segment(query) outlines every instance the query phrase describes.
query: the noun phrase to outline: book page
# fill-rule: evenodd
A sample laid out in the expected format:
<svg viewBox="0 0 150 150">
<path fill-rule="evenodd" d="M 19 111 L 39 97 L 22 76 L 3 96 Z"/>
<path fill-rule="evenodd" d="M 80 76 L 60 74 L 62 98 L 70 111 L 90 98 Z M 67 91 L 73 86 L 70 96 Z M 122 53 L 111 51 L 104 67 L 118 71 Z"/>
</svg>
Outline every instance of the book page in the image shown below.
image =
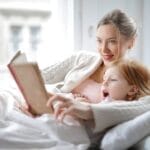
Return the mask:
<svg viewBox="0 0 150 150">
<path fill-rule="evenodd" d="M 33 63 L 29 62 L 23 63 L 22 60 L 20 64 L 18 60 L 16 64 L 16 61 L 19 57 L 20 59 L 19 55 L 12 60 L 16 60 L 11 62 L 14 62 L 9 64 L 8 63 L 8 67 L 19 88 L 25 99 L 30 108 L 31 113 L 32 113 L 36 115 L 40 115 L 44 113 L 50 113 L 53 111 L 49 109 L 51 108 L 46 107 L 46 104 L 48 99 L 50 95 L 47 92 L 38 66 L 37 63 Z"/>
<path fill-rule="evenodd" d="M 12 64 L 13 63 L 14 64 L 27 63 L 27 59 L 25 53 L 21 53 L 21 51 L 20 51 L 16 52 L 16 53 L 13 57 L 10 62 Z"/>
</svg>

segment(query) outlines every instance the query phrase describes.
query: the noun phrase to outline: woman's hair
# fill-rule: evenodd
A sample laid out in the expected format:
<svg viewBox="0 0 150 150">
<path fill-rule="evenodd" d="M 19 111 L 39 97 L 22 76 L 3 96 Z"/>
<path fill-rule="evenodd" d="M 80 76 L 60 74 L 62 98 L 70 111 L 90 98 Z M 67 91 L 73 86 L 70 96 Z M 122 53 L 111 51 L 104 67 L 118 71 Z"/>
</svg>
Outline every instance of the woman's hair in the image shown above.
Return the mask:
<svg viewBox="0 0 150 150">
<path fill-rule="evenodd" d="M 138 61 L 126 59 L 120 59 L 120 60 L 113 62 L 109 65 L 109 67 L 112 66 L 110 67 L 114 66 L 118 68 L 120 73 L 121 73 L 130 85 L 135 85 L 137 88 L 138 90 L 136 95 L 135 93 L 135 96 L 131 99 L 134 100 L 132 99 L 137 99 L 144 96 L 149 95 L 150 95 L 150 70 L 140 63 Z"/>
<path fill-rule="evenodd" d="M 129 39 L 135 36 L 136 36 L 137 32 L 137 27 L 135 21 L 124 12 L 118 9 L 116 9 L 112 11 L 105 15 L 99 22 L 97 26 L 97 30 L 101 25 L 106 25 L 111 24 L 115 26 L 117 28 L 121 35 L 123 35 L 127 38 L 125 39 Z"/>
</svg>

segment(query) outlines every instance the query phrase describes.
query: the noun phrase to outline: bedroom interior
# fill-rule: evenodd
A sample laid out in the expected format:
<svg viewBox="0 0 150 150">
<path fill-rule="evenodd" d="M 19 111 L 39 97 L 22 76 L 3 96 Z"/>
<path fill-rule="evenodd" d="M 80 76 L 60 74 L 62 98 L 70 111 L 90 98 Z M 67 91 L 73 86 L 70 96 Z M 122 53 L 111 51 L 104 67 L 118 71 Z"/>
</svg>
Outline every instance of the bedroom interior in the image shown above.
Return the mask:
<svg viewBox="0 0 150 150">
<path fill-rule="evenodd" d="M 128 12 L 136 21 L 138 25 L 138 35 L 136 45 L 133 51 L 129 53 L 129 57 L 134 58 L 139 60 L 147 66 L 150 67 L 150 58 L 149 60 L 150 52 L 150 21 L 149 17 L 150 7 L 150 0 L 115 0 L 111 1 L 101 0 L 29 0 L 0 0 L 0 36 L 1 34 L 0 43 L 0 93 L 2 93 L 2 97 L 0 95 L 0 99 L 6 97 L 11 99 L 11 94 L 7 96 L 1 90 L 10 87 L 16 88 L 15 83 L 10 75 L 6 66 L 12 56 L 19 50 L 23 51 L 27 54 L 29 61 L 37 61 L 41 69 L 62 59 L 74 52 L 84 50 L 96 52 L 96 38 L 95 40 L 96 27 L 98 20 L 108 11 L 115 8 L 119 8 Z M 61 148 L 67 150 L 85 150 L 86 145 L 89 141 L 84 137 L 85 133 L 78 128 L 74 129 L 70 128 L 77 137 L 76 129 L 79 132 L 83 132 L 83 137 L 79 137 L 79 139 L 83 138 L 84 144 L 80 143 L 79 140 L 76 140 L 77 144 L 72 144 L 73 140 L 71 136 L 65 137 L 70 142 L 69 144 L 61 141 L 64 137 L 62 136 L 65 132 L 66 128 L 63 126 L 64 131 L 62 131 L 60 127 L 57 132 L 62 133 L 53 137 L 49 136 L 53 131 L 47 126 L 50 122 L 54 127 L 55 125 L 52 120 L 48 120 L 48 115 L 37 119 L 33 124 L 31 123 L 32 119 L 13 112 L 12 120 L 15 118 L 18 122 L 14 123 L 14 127 L 5 129 L 8 131 L 12 130 L 13 132 L 5 135 L 3 126 L 0 130 L 0 137 L 4 136 L 4 140 L 0 139 L 0 147 L 8 149 L 14 148 L 23 149 L 31 149 L 34 144 L 40 149 L 45 149 L 56 150 Z M 120 150 L 125 147 L 132 146 L 131 149 L 144 150 L 149 150 L 150 146 L 150 135 L 146 133 L 150 133 L 150 112 L 148 112 L 128 122 L 128 124 L 121 124 L 115 129 L 115 128 L 103 138 L 104 150 L 112 150 L 110 147 L 114 150 Z M 0 124 L 3 124 L 2 116 L 9 113 L 10 106 L 8 110 L 3 110 L 2 106 L 8 105 L 2 101 L 0 104 L 0 117 L 1 115 Z M 24 135 L 24 139 L 19 139 L 15 133 L 20 131 L 15 126 L 16 123 L 18 128 L 23 130 L 20 136 Z M 18 140 L 18 148 L 17 146 L 17 142 L 13 144 L 14 140 Z M 21 95 L 16 99 L 23 99 Z M 59 140 L 58 144 L 55 140 L 50 140 L 53 139 Z M 7 144 L 7 139 L 11 142 Z M 28 144 L 30 145 L 26 148 L 24 147 Z M 57 143 L 59 147 L 54 147 Z M 16 116 L 22 118 L 19 120 Z M 25 124 L 23 118 L 27 121 Z M 18 88 L 17 91 L 15 89 L 14 92 L 18 92 Z M 117 143 L 115 148 L 114 143 Z M 119 134 L 118 134 L 121 130 L 123 131 Z M 38 123 L 37 129 L 35 128 Z M 25 132 L 30 134 L 23 133 Z"/>
</svg>

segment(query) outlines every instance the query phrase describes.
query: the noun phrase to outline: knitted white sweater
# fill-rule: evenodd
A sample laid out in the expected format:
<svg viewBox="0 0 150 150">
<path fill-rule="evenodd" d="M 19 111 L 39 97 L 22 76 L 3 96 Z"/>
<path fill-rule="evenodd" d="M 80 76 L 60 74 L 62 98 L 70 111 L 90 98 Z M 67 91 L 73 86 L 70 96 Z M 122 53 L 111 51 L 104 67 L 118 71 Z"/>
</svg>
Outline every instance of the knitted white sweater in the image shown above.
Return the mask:
<svg viewBox="0 0 150 150">
<path fill-rule="evenodd" d="M 49 67 L 43 70 L 42 73 L 44 79 L 46 84 L 51 84 L 55 87 L 54 91 L 57 91 L 66 93 L 70 92 L 78 85 L 84 80 L 90 76 L 97 68 L 100 64 L 101 60 L 98 54 L 87 52 L 78 52 L 63 61 Z M 104 104 L 91 104 L 91 106 L 94 116 L 95 125 L 95 129 L 93 129 L 97 132 L 102 131 L 108 127 L 110 127 L 117 124 L 131 119 L 145 112 L 150 110 L 150 96 L 149 96 L 141 98 L 137 101 L 127 102 L 115 103 L 115 102 Z"/>
</svg>

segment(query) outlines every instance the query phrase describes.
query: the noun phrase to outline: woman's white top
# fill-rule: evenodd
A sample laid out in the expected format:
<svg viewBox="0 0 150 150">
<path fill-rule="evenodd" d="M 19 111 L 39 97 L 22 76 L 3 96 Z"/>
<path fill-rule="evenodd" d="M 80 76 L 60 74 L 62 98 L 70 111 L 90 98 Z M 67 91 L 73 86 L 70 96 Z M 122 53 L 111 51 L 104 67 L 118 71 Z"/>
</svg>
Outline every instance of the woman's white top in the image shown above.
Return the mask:
<svg viewBox="0 0 150 150">
<path fill-rule="evenodd" d="M 54 92 L 59 92 L 68 93 L 70 92 L 86 79 L 98 68 L 101 63 L 101 60 L 99 54 L 95 53 L 87 52 L 82 51 L 74 54 L 67 59 L 63 61 L 57 63 L 43 70 L 42 71 L 42 75 L 44 79 L 45 83 L 50 85 L 54 88 L 50 89 Z M 94 115 L 95 127 L 93 131 L 98 132 L 102 131 L 107 128 L 122 122 L 132 119 L 141 114 L 150 110 L 150 96 L 146 96 L 136 101 L 128 102 L 118 102 L 120 103 L 115 102 L 105 103 L 91 104 L 91 107 Z"/>
</svg>

